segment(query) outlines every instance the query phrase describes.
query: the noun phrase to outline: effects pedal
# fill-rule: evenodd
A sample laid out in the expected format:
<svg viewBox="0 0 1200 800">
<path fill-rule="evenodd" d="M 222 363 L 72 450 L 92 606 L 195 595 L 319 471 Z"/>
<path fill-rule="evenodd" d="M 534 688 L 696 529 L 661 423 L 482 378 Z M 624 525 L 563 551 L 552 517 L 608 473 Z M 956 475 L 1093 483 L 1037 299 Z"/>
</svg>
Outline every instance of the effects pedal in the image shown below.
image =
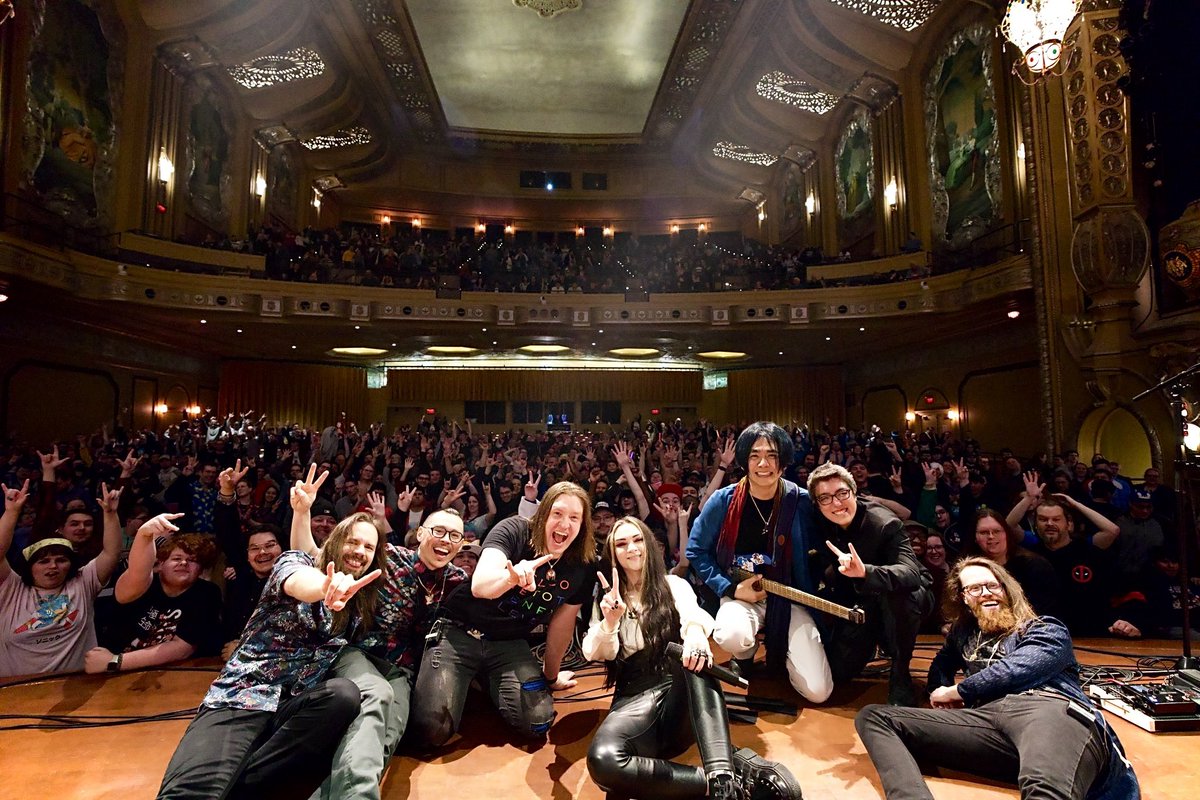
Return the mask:
<svg viewBox="0 0 1200 800">
<path fill-rule="evenodd" d="M 1156 732 L 1200 731 L 1200 694 L 1187 688 L 1169 684 L 1127 684 L 1115 682 L 1090 685 L 1087 690 L 1102 709 L 1147 731 Z"/>
<path fill-rule="evenodd" d="M 1198 709 L 1197 704 L 1182 690 L 1164 685 L 1130 685 L 1125 687 L 1125 696 L 1135 705 L 1152 716 L 1195 714 Z"/>
</svg>

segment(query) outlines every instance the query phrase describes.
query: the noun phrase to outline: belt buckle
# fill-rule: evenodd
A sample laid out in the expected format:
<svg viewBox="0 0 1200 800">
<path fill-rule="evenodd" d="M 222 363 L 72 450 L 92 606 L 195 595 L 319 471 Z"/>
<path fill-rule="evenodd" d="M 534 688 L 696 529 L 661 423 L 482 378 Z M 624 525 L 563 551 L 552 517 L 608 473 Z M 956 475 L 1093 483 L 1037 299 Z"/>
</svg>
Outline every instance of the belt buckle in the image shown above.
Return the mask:
<svg viewBox="0 0 1200 800">
<path fill-rule="evenodd" d="M 465 632 L 469 635 L 478 640 L 483 640 L 484 634 L 480 631 L 474 628 L 464 628 Z"/>
</svg>

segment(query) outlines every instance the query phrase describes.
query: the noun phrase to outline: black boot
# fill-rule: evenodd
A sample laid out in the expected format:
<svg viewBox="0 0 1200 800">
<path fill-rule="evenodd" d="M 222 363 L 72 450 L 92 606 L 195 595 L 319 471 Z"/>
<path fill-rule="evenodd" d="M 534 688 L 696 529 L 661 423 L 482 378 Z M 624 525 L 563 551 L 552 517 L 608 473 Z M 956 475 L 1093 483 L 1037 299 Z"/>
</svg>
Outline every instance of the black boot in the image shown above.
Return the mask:
<svg viewBox="0 0 1200 800">
<path fill-rule="evenodd" d="M 792 773 L 783 764 L 762 758 L 750 748 L 742 748 L 734 753 L 734 763 L 736 778 L 740 791 L 739 797 L 745 800 L 802 800 L 801 788 Z"/>
<path fill-rule="evenodd" d="M 919 703 L 910 673 L 906 670 L 899 670 L 893 669 L 890 674 L 889 685 L 888 704 L 894 706 L 917 707 Z"/>
</svg>

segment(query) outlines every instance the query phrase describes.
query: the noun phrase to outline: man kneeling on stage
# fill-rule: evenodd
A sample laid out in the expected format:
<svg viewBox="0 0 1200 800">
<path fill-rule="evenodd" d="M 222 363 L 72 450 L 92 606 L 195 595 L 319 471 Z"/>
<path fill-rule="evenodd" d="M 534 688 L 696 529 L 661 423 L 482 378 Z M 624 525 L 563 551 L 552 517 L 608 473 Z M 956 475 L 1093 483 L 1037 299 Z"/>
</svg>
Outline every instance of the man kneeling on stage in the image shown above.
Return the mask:
<svg viewBox="0 0 1200 800">
<path fill-rule="evenodd" d="M 869 705 L 858 714 L 855 725 L 877 770 L 888 800 L 932 797 L 919 770 L 918 761 L 976 773 L 989 778 L 1017 782 L 1023 798 L 1087 798 L 1091 800 L 1134 800 L 1140 796 L 1137 780 L 1113 730 L 1083 693 L 1069 631 L 1057 618 L 1036 616 L 1018 583 L 1002 566 L 978 556 L 960 562 L 946 582 L 945 613 L 952 626 L 943 647 L 932 663 L 929 675 L 931 710 Z M 967 677 L 955 686 L 954 675 L 961 669 Z"/>
</svg>

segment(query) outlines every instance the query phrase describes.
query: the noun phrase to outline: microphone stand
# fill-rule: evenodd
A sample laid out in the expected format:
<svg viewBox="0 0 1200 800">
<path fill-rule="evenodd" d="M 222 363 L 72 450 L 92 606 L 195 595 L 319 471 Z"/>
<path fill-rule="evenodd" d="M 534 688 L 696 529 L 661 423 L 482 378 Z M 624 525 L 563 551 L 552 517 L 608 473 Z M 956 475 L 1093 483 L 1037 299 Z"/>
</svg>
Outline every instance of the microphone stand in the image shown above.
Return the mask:
<svg viewBox="0 0 1200 800">
<path fill-rule="evenodd" d="M 1165 391 L 1168 396 L 1176 443 L 1174 478 L 1174 489 L 1176 505 L 1175 525 L 1180 552 L 1180 599 L 1182 614 L 1182 655 L 1175 663 L 1174 670 L 1200 670 L 1200 660 L 1192 655 L 1192 637 L 1190 601 L 1189 558 L 1189 529 L 1194 521 L 1191 482 L 1184 482 L 1184 473 L 1194 464 L 1184 440 L 1187 424 L 1183 393 L 1188 378 L 1200 372 L 1200 361 L 1178 373 L 1168 377 L 1133 397 L 1135 402 L 1157 391 Z"/>
</svg>

